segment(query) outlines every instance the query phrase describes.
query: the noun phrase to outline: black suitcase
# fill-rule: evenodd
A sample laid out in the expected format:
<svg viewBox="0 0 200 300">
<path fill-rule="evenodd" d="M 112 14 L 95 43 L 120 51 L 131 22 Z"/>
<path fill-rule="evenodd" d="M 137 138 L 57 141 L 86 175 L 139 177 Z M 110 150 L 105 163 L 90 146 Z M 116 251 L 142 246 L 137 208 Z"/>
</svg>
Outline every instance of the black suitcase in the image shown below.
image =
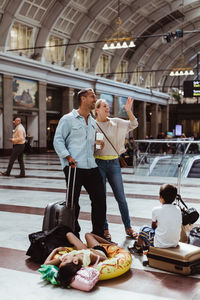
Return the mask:
<svg viewBox="0 0 200 300">
<path fill-rule="evenodd" d="M 67 188 L 66 201 L 62 201 L 51 203 L 49 203 L 45 209 L 42 230 L 50 230 L 59 225 L 63 225 L 69 227 L 74 233 L 75 225 L 75 218 L 74 197 L 74 193 L 76 174 L 76 168 L 73 168 L 69 167 L 68 182 Z M 69 187 L 72 186 L 71 194 L 71 198 L 70 196 L 70 194 Z M 69 197 L 72 200 L 70 201 Z M 72 183 L 71 185 L 69 184 Z"/>
</svg>

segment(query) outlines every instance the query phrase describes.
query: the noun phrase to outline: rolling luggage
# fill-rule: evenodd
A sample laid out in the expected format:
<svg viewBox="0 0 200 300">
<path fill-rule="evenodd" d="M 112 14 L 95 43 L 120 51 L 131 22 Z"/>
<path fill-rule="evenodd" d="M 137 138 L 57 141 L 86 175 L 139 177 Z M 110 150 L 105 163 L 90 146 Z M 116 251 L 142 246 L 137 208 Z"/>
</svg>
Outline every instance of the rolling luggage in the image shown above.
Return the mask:
<svg viewBox="0 0 200 300">
<path fill-rule="evenodd" d="M 42 230 L 50 230 L 59 225 L 63 225 L 69 227 L 74 233 L 75 225 L 75 218 L 74 197 L 74 192 L 76 176 L 76 168 L 73 168 L 69 167 L 68 182 L 67 188 L 66 201 L 61 201 L 53 203 L 48 204 L 45 210 L 43 222 Z M 70 186 L 72 186 L 72 190 L 69 189 Z"/>
<path fill-rule="evenodd" d="M 152 267 L 155 268 L 167 271 L 184 275 L 187 275 L 200 273 L 200 248 L 196 246 L 184 243 L 179 242 L 178 246 L 174 248 L 164 248 L 150 247 L 147 255 L 148 261 L 145 265 L 147 264 Z"/>
</svg>

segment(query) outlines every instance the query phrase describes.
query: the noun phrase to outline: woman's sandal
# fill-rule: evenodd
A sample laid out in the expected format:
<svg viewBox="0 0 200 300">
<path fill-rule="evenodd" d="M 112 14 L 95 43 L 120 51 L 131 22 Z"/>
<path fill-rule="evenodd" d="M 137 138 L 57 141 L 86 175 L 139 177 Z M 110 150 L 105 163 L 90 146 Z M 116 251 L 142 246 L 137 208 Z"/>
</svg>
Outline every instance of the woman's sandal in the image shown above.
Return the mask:
<svg viewBox="0 0 200 300">
<path fill-rule="evenodd" d="M 126 231 L 125 229 L 127 236 L 128 236 L 132 238 L 133 239 L 137 239 L 138 235 L 137 231 L 136 233 L 130 226 L 130 228 L 126 228 Z"/>
<path fill-rule="evenodd" d="M 110 242 L 111 240 L 111 234 L 110 234 L 108 229 L 105 229 L 104 232 L 104 238 L 108 241 Z"/>
</svg>

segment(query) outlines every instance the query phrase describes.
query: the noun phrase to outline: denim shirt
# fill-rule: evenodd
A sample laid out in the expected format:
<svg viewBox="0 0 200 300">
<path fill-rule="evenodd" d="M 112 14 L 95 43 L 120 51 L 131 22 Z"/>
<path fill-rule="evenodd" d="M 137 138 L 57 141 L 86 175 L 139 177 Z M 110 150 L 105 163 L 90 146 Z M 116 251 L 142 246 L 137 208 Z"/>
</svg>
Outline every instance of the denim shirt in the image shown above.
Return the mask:
<svg viewBox="0 0 200 300">
<path fill-rule="evenodd" d="M 88 119 L 88 125 L 86 122 L 84 117 L 79 115 L 77 111 L 74 108 L 71 112 L 63 116 L 60 120 L 57 127 L 54 139 L 54 147 L 60 159 L 63 170 L 67 165 L 69 165 L 66 157 L 69 155 L 76 160 L 78 168 L 88 169 L 97 167 L 94 157 L 94 149 L 96 129 L 96 121 L 89 114 Z"/>
</svg>

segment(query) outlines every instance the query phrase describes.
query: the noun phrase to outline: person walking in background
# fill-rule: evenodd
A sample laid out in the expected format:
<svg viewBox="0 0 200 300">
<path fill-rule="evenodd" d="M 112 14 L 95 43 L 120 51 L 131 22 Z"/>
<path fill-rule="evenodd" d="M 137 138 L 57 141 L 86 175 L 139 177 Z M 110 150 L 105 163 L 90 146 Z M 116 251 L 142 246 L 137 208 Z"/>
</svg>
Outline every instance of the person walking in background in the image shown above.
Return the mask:
<svg viewBox="0 0 200 300">
<path fill-rule="evenodd" d="M 94 158 L 94 151 L 96 131 L 96 122 L 89 112 L 95 108 L 96 96 L 92 89 L 83 89 L 78 94 L 78 100 L 80 104 L 79 108 L 65 115 L 61 118 L 57 127 L 54 139 L 54 147 L 60 159 L 67 183 L 70 164 L 72 168 L 77 167 L 76 173 L 76 177 L 74 199 L 76 219 L 75 222 L 75 233 L 79 238 L 80 227 L 78 222 L 78 218 L 80 209 L 79 202 L 79 198 L 82 186 L 84 186 L 90 197 L 92 206 L 91 215 L 93 228 L 91 232 L 103 237 L 104 231 L 104 224 L 106 216 L 106 198 L 102 178 Z"/>
<path fill-rule="evenodd" d="M 25 177 L 25 170 L 23 158 L 23 154 L 25 146 L 25 141 L 26 133 L 24 128 L 22 124 L 21 123 L 21 118 L 15 118 L 15 119 L 13 122 L 15 126 L 15 128 L 13 131 L 13 137 L 9 139 L 13 144 L 13 147 L 9 162 L 6 172 L 1 172 L 1 175 L 4 176 L 10 176 L 10 173 L 12 169 L 14 163 L 17 158 L 19 163 L 20 169 L 20 174 L 14 177 L 17 177 L 15 178 Z"/>
<path fill-rule="evenodd" d="M 102 99 L 98 100 L 95 106 L 95 112 L 97 124 L 97 131 L 104 133 L 104 148 L 100 150 L 96 150 L 95 153 L 96 162 L 98 166 L 103 179 L 105 192 L 106 194 L 106 179 L 108 179 L 109 184 L 110 184 L 119 207 L 123 223 L 124 223 L 125 229 L 127 235 L 132 238 L 136 238 L 137 234 L 131 227 L 129 212 L 124 190 L 121 171 L 118 156 L 124 152 L 125 152 L 124 142 L 126 134 L 130 131 L 136 128 L 138 125 L 137 119 L 135 117 L 132 112 L 133 99 L 129 97 L 125 106 L 125 109 L 130 120 L 125 120 L 118 118 L 109 118 L 110 114 L 110 110 L 108 105 L 106 101 Z M 104 237 L 111 240 L 111 236 L 108 227 L 108 223 L 106 219 L 104 226 Z"/>
</svg>

